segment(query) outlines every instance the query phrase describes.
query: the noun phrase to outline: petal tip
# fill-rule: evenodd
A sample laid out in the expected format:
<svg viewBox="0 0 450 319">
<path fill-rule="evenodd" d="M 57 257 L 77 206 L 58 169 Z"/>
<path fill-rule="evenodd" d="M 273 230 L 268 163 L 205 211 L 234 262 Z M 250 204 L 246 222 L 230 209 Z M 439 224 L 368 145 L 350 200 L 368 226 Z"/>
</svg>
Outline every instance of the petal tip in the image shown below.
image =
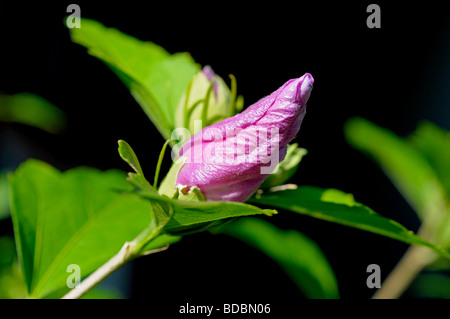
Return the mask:
<svg viewBox="0 0 450 319">
<path fill-rule="evenodd" d="M 304 105 L 306 104 L 310 96 L 313 87 L 314 81 L 314 79 L 310 73 L 305 73 L 299 80 L 297 88 L 297 95 L 296 100 L 299 104 Z"/>
</svg>

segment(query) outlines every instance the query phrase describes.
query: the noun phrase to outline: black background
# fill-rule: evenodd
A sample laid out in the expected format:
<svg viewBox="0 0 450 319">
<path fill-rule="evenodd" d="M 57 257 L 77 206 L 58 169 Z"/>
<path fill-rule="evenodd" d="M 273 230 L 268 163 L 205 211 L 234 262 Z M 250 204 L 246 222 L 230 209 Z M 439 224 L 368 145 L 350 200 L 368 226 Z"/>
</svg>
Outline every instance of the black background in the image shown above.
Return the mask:
<svg viewBox="0 0 450 319">
<path fill-rule="evenodd" d="M 81 16 L 94 19 L 143 40 L 153 41 L 171 52 L 188 51 L 200 65 L 209 65 L 228 82 L 228 73 L 234 74 L 238 82 L 238 93 L 244 95 L 246 106 L 271 93 L 289 79 L 310 72 L 316 80 L 306 116 L 296 142 L 309 151 L 293 180 L 297 184 L 341 189 L 385 216 L 396 220 L 415 231 L 420 224 L 412 210 L 376 165 L 345 142 L 342 129 L 347 118 L 362 116 L 401 135 L 409 134 L 421 119 L 429 119 L 450 130 L 448 88 L 449 15 L 442 5 L 428 1 L 421 6 L 406 2 L 377 1 L 381 8 L 381 29 L 368 29 L 366 23 L 368 1 L 340 2 L 261 2 L 253 3 L 209 2 L 205 4 L 138 2 L 107 2 L 77 1 L 81 8 Z M 124 139 L 130 143 L 138 155 L 144 170 L 152 172 L 164 141 L 122 83 L 101 61 L 88 55 L 85 48 L 72 43 L 63 23 L 69 1 L 52 4 L 11 2 L 0 2 L 0 91 L 10 94 L 28 91 L 42 96 L 66 112 L 69 122 L 67 129 L 60 135 L 53 135 L 18 124 L 1 125 L 1 167 L 13 168 L 28 157 L 40 158 L 62 170 L 83 165 L 104 169 L 129 169 L 117 154 L 117 140 Z M 223 235 L 213 236 L 205 233 L 187 237 L 164 253 L 139 259 L 128 266 L 121 275 L 130 285 L 123 292 L 127 297 L 149 299 L 160 304 L 171 298 L 176 305 L 195 300 L 198 304 L 231 302 L 292 304 L 304 296 L 273 261 L 249 247 Z M 329 260 L 336 274 L 342 298 L 368 299 L 373 293 L 366 285 L 366 267 L 373 262 L 380 265 L 384 279 L 407 248 L 405 244 L 361 231 L 289 213 L 283 213 L 269 219 L 278 227 L 299 230 L 317 242 Z M 1 232 L 11 232 L 10 220 L 1 223 Z"/>
</svg>

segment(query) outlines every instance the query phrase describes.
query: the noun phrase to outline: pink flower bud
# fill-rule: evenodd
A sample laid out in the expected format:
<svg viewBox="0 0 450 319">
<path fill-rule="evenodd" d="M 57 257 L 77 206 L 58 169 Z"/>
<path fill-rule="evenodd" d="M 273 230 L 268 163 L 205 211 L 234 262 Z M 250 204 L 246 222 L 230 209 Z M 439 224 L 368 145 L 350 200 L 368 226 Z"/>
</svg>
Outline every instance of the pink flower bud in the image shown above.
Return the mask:
<svg viewBox="0 0 450 319">
<path fill-rule="evenodd" d="M 179 155 L 186 157 L 186 162 L 178 174 L 176 186 L 197 186 L 208 201 L 234 201 L 243 202 L 249 198 L 269 175 L 280 161 L 285 158 L 287 145 L 295 136 L 298 132 L 306 112 L 306 105 L 312 89 L 314 80 L 310 74 L 306 73 L 303 77 L 289 80 L 281 87 L 270 95 L 261 99 L 241 113 L 205 128 L 190 138 L 180 150 Z"/>
</svg>

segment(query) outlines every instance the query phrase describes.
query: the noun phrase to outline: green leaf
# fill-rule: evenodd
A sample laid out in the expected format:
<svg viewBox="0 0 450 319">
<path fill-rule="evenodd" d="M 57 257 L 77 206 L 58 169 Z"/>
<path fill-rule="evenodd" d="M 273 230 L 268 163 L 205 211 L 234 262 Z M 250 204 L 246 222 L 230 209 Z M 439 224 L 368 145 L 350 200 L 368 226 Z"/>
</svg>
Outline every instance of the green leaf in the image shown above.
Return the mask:
<svg viewBox="0 0 450 319">
<path fill-rule="evenodd" d="M 338 288 L 336 279 L 331 267 L 323 253 L 316 243 L 298 231 L 290 230 L 286 231 L 282 230 L 263 220 L 254 218 L 242 218 L 227 224 L 219 228 L 219 233 L 222 232 L 239 239 L 261 251 L 278 263 L 281 268 L 288 274 L 301 290 L 308 298 L 325 299 L 339 298 Z"/>
<path fill-rule="evenodd" d="M 65 114 L 59 109 L 48 101 L 41 97 L 30 93 L 20 93 L 13 95 L 0 94 L 0 121 L 21 123 L 39 128 L 50 133 L 59 133 L 65 128 L 66 122 Z"/>
<path fill-rule="evenodd" d="M 436 172 L 437 178 L 439 179 L 446 191 L 446 197 L 450 199 L 450 133 L 444 130 L 432 123 L 427 121 L 422 121 L 414 133 L 409 137 L 409 140 L 416 149 L 418 149 L 427 160 Z"/>
<path fill-rule="evenodd" d="M 270 174 L 268 178 L 264 181 L 260 188 L 264 189 L 284 184 L 296 173 L 299 164 L 303 157 L 307 154 L 307 150 L 303 148 L 299 148 L 297 143 L 288 145 L 286 155 L 283 161 L 277 165 L 278 167 L 273 171 L 277 172 Z"/>
<path fill-rule="evenodd" d="M 446 258 L 450 258 L 450 253 L 442 248 L 427 241 L 416 235 L 397 222 L 382 216 L 376 213 L 368 207 L 354 201 L 353 196 L 334 189 L 330 190 L 307 186 L 303 186 L 296 189 L 281 190 L 273 192 L 258 193 L 256 197 L 252 197 L 249 202 L 254 204 L 265 205 L 306 215 L 316 218 L 356 228 L 391 238 L 410 244 L 422 245 L 430 248 Z"/>
<path fill-rule="evenodd" d="M 450 277 L 442 273 L 424 273 L 420 274 L 413 282 L 408 292 L 415 298 L 422 298 L 445 299 L 450 299 Z"/>
<path fill-rule="evenodd" d="M 108 28 L 96 21 L 82 18 L 82 28 L 76 28 L 70 29 L 72 41 L 88 48 L 89 53 L 105 62 L 118 76 L 126 85 L 135 98 L 166 140 L 170 139 L 171 133 L 175 127 L 175 116 L 177 105 L 190 81 L 200 68 L 188 53 L 178 53 L 171 55 L 161 47 L 151 42 L 143 42 L 112 28 Z"/>
<path fill-rule="evenodd" d="M 440 209 L 443 205 L 444 200 L 442 187 L 437 177 L 435 172 L 423 155 L 408 142 L 389 131 L 361 118 L 353 118 L 346 123 L 345 128 L 345 134 L 348 141 L 351 145 L 367 154 L 375 160 L 385 172 L 405 198 L 422 219 L 426 218 L 430 220 L 438 220 L 442 212 Z"/>
<path fill-rule="evenodd" d="M 111 68 L 125 84 L 132 95 L 155 126 L 161 134 L 165 140 L 170 139 L 172 132 L 172 125 L 167 121 L 163 111 L 152 94 L 152 93 L 147 90 L 145 86 L 134 80 L 131 77 L 127 76 L 112 66 Z"/>
<path fill-rule="evenodd" d="M 195 63 L 191 56 L 187 53 L 177 53 L 162 62 L 155 65 L 152 69 L 151 76 L 146 79 L 145 86 L 147 88 L 153 93 L 158 102 L 162 107 L 165 112 L 167 118 L 173 129 L 175 128 L 174 124 L 177 106 L 182 96 L 190 81 L 200 69 L 199 65 Z"/>
<path fill-rule="evenodd" d="M 5 236 L 0 238 L 0 299 L 23 299 L 28 298 L 27 289 L 20 271 L 19 265 L 17 262 L 14 240 L 9 237 Z"/>
<path fill-rule="evenodd" d="M 9 197 L 8 182 L 7 175 L 5 171 L 0 171 L 0 220 L 9 217 L 10 213 L 9 204 Z"/>
<path fill-rule="evenodd" d="M 446 198 L 439 201 L 430 201 L 429 205 L 433 209 L 442 213 L 442 219 L 437 221 L 435 229 L 436 237 L 436 241 L 440 243 L 445 247 L 450 247 L 450 133 L 442 129 L 430 122 L 424 120 L 418 127 L 414 133 L 409 138 L 410 143 L 425 157 L 435 171 L 438 178 L 445 192 Z"/>
<path fill-rule="evenodd" d="M 164 230 L 171 235 L 182 235 L 199 231 L 204 231 L 213 226 L 217 226 L 219 221 L 225 221 L 230 218 L 263 214 L 270 216 L 278 213 L 274 210 L 270 209 L 262 209 L 255 206 L 243 203 L 233 202 L 194 201 L 181 200 L 177 199 L 171 199 L 164 195 L 152 194 L 140 194 L 141 197 L 148 199 L 154 202 L 166 203 L 171 205 L 175 211 L 172 218 L 168 223 Z"/>
<path fill-rule="evenodd" d="M 95 288 L 89 291 L 83 296 L 79 299 L 123 299 L 123 297 L 120 292 L 117 291 L 110 288 L 99 287 L 95 287 Z"/>
<path fill-rule="evenodd" d="M 16 254 L 15 251 L 14 242 L 11 237 L 6 236 L 2 236 L 1 238 L 0 236 L 0 272 L 5 268 L 10 266 L 13 262 Z"/>
<path fill-rule="evenodd" d="M 131 191 L 132 187 L 126 180 L 123 172 L 113 170 L 102 172 L 91 168 L 79 167 L 62 173 L 45 163 L 35 160 L 28 160 L 10 175 L 11 209 L 19 260 L 22 268 L 29 293 L 32 297 L 41 298 L 66 286 L 67 266 L 71 264 L 78 264 L 81 269 L 81 277 L 86 276 L 103 264 L 119 251 L 125 242 L 133 239 L 150 224 L 152 211 L 150 203 L 134 195 L 121 193 L 116 190 Z M 166 245 L 167 237 L 153 243 L 161 247 Z M 158 248 L 150 245 L 148 249 Z"/>
<path fill-rule="evenodd" d="M 129 165 L 135 172 L 144 176 L 141 166 L 137 157 L 134 151 L 128 143 L 122 140 L 119 140 L 118 143 L 119 146 L 118 149 L 119 154 L 123 160 L 129 164 Z"/>
<path fill-rule="evenodd" d="M 136 172 L 134 173 L 130 172 L 127 179 L 135 188 L 136 191 L 143 193 L 147 193 L 156 194 L 157 192 L 155 188 L 147 181 L 143 173 L 141 166 L 137 157 L 134 151 L 128 143 L 122 140 L 118 140 L 118 146 L 119 144 L 118 151 L 120 156 L 124 161 L 128 163 L 131 168 Z"/>
</svg>

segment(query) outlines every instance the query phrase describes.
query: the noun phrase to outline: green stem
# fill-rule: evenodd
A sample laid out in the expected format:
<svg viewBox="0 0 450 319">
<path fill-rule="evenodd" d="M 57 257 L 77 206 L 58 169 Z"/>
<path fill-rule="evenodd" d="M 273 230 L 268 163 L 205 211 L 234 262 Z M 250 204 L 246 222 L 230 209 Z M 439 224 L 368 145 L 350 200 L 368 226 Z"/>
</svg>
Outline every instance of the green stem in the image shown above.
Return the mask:
<svg viewBox="0 0 450 319">
<path fill-rule="evenodd" d="M 437 254 L 427 247 L 421 246 L 410 246 L 408 250 L 385 280 L 381 286 L 373 296 L 372 299 L 395 299 L 399 298 L 417 276 L 425 267 L 433 262 L 437 258 Z M 430 232 L 428 231 L 428 227 L 422 227 L 418 234 L 421 237 L 426 238 L 430 238 Z"/>
<path fill-rule="evenodd" d="M 107 277 L 119 268 L 131 260 L 141 255 L 142 250 L 146 244 L 159 235 L 161 228 L 156 226 L 153 221 L 149 226 L 144 229 L 134 240 L 125 243 L 118 253 L 85 279 L 77 286 L 64 295 L 61 299 L 78 299 L 95 287 Z M 145 255 L 162 251 L 168 249 L 168 244 L 167 246 L 146 252 Z"/>
<path fill-rule="evenodd" d="M 158 160 L 154 178 L 154 182 L 153 186 L 156 190 L 159 177 L 160 170 L 161 168 L 162 162 L 167 146 L 171 141 L 169 138 L 164 144 L 161 150 Z"/>
</svg>

